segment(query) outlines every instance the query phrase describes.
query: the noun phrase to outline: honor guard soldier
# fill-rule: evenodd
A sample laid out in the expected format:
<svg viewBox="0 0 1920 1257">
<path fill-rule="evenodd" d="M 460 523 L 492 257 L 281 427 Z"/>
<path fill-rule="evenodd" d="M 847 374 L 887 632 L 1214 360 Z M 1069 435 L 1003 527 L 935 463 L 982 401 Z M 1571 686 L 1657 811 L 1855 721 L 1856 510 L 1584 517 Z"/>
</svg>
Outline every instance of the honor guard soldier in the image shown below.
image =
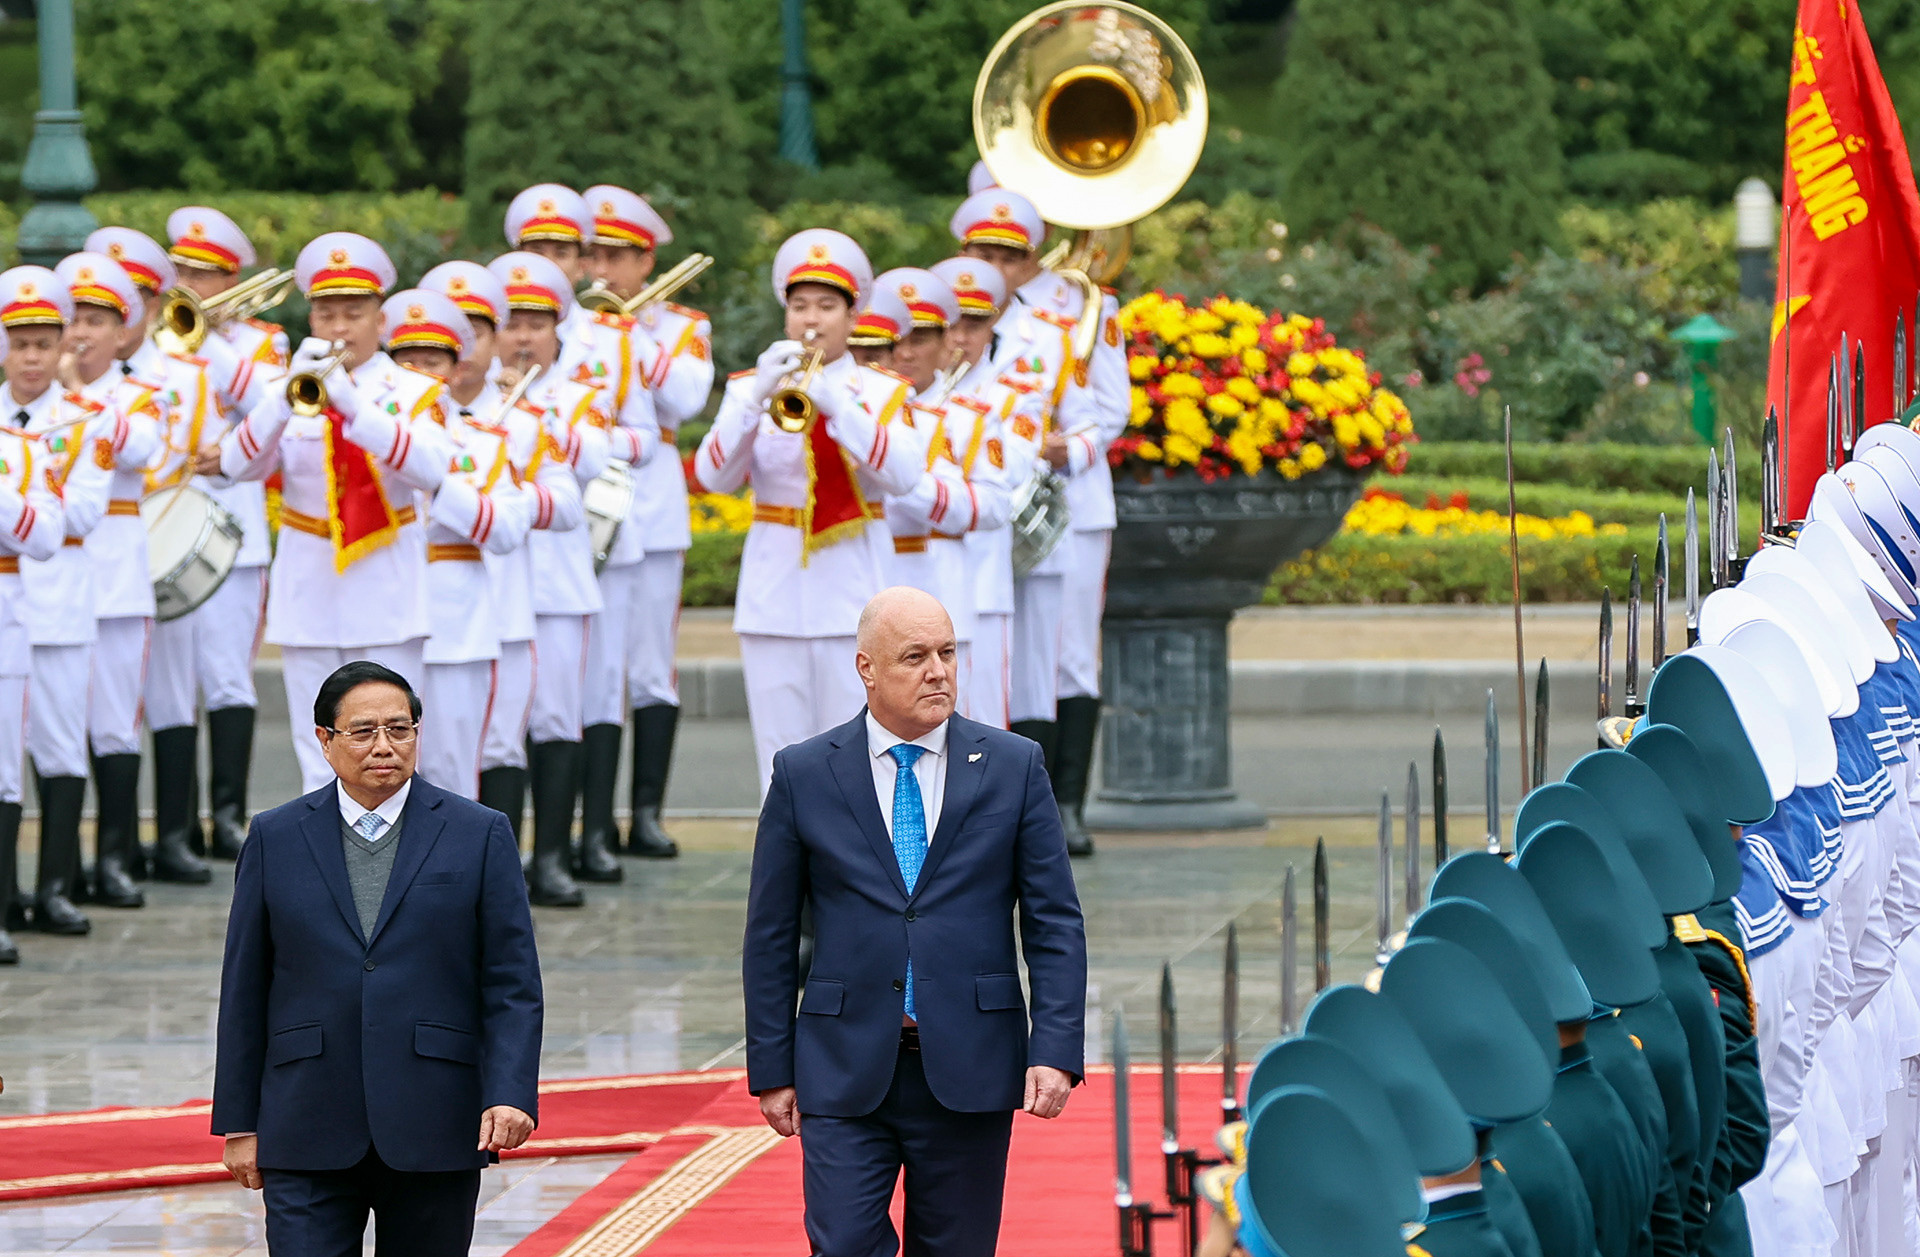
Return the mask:
<svg viewBox="0 0 1920 1257">
<path fill-rule="evenodd" d="M 193 485 L 224 507 L 240 525 L 242 541 L 232 569 L 208 600 L 189 614 L 155 625 L 145 704 L 156 766 L 156 822 L 161 832 L 182 828 L 213 857 L 235 859 L 248 827 L 247 793 L 257 702 L 253 674 L 271 557 L 264 482 L 218 483 L 197 475 Z M 169 437 L 170 449 L 184 460 L 216 446 L 221 436 L 248 413 L 248 402 L 274 386 L 290 355 L 286 334 L 277 324 L 236 317 L 212 326 L 195 355 L 210 362 L 210 377 L 221 374 L 212 361 L 232 356 L 226 389 L 216 388 L 203 404 L 176 409 Z M 216 209 L 195 205 L 175 210 L 167 219 L 168 253 L 181 287 L 206 300 L 230 289 L 257 260 L 253 244 L 232 220 Z M 197 774 L 197 706 L 205 705 L 209 742 L 209 835 L 200 828 Z"/>
<path fill-rule="evenodd" d="M 531 744 L 534 856 L 528 872 L 530 899 L 538 906 L 579 907 L 585 899 L 575 881 L 571 837 L 581 749 L 587 655 L 592 619 L 601 605 L 601 588 L 594 574 L 595 535 L 583 524 L 567 529 L 558 522 L 534 532 L 529 541 L 536 658 L 535 683 L 527 736 Z M 503 287 L 509 314 L 496 346 L 501 371 L 519 374 L 538 366 L 543 374 L 528 391 L 527 401 L 543 413 L 550 457 L 568 467 L 583 487 L 608 467 L 612 417 L 599 407 L 609 391 L 571 378 L 560 330 L 573 303 L 573 286 L 564 271 L 547 257 L 520 251 L 495 259 L 488 268 Z M 609 849 L 592 853 L 618 873 L 617 861 Z"/>
<path fill-rule="evenodd" d="M 7 933 L 18 895 L 17 847 L 23 807 L 23 764 L 31 654 L 21 573 L 21 560 L 46 560 L 60 549 L 64 535 L 64 505 L 49 476 L 49 460 L 40 443 L 12 421 L 31 383 L 44 390 L 52 378 L 58 353 L 59 327 L 32 324 L 30 311 L 15 327 L 21 329 L 17 343 L 7 333 L 10 287 L 0 280 L 0 367 L 4 365 L 9 391 L 0 398 L 11 412 L 0 419 L 0 964 L 18 964 L 19 950 Z"/>
<path fill-rule="evenodd" d="M 655 355 L 643 365 L 664 448 L 637 473 L 632 527 L 644 551 L 629 580 L 625 651 L 625 702 L 632 711 L 631 818 L 624 852 L 638 856 L 671 857 L 679 850 L 660 822 L 679 714 L 675 659 L 685 553 L 691 541 L 684 467 L 675 447 L 675 430 L 705 409 L 714 385 L 710 323 L 705 313 L 668 301 L 649 301 L 634 311 L 636 330 L 652 340 Z M 594 216 L 588 273 L 623 300 L 630 301 L 643 290 L 655 267 L 656 249 L 674 238 L 665 221 L 640 195 L 614 185 L 595 185 L 583 194 Z M 583 801 L 589 824 L 611 809 L 610 792 L 604 805 L 597 796 Z M 597 773 L 595 787 L 612 791 L 611 774 Z M 609 598 L 615 594 L 603 574 Z"/>
<path fill-rule="evenodd" d="M 646 387 L 645 368 L 659 353 L 654 341 L 627 316 L 592 312 L 570 301 L 559 330 L 562 349 L 558 368 L 577 381 L 602 386 L 616 425 L 610 434 L 611 476 L 625 481 L 626 508 L 607 549 L 595 557 L 600 566 L 601 603 L 588 637 L 583 700 L 584 736 L 580 777 L 583 800 L 579 876 L 595 883 L 621 880 L 612 798 L 626 713 L 623 682 L 629 637 L 629 610 L 636 602 L 644 524 L 639 515 L 645 490 L 640 470 L 659 450 L 659 432 L 652 395 Z M 523 190 L 508 206 L 505 232 L 510 243 L 553 261 L 575 286 L 586 273 L 585 248 L 594 231 L 594 216 L 583 198 L 563 186 L 545 183 Z"/>
<path fill-rule="evenodd" d="M 427 542 L 430 635 L 426 643 L 420 768 L 429 780 L 465 797 L 477 798 L 483 739 L 493 701 L 502 609 L 495 605 L 484 555 L 507 556 L 521 548 L 533 523 L 538 496 L 523 489 L 512 459 L 510 429 L 480 422 L 450 400 L 456 412 L 445 429 L 454 449 L 449 469 L 428 513 Z M 449 383 L 457 368 L 473 359 L 476 347 L 467 316 L 448 296 L 423 289 L 408 289 L 387 299 L 382 308 L 385 351 L 403 366 Z M 519 436 L 524 458 L 538 439 L 530 423 Z"/>
<path fill-rule="evenodd" d="M 0 324 L 11 337 L 3 404 L 8 426 L 32 438 L 34 456 L 44 457 L 46 481 L 63 500 L 64 532 L 61 546 L 44 559 L 21 559 L 22 610 L 31 648 L 26 734 L 40 808 L 40 855 L 31 924 L 40 932 L 69 935 L 87 934 L 91 922 L 72 902 L 82 897 L 80 823 L 88 770 L 86 697 L 95 632 L 93 568 L 84 551 L 84 539 L 106 515 L 112 481 L 112 444 L 127 426 L 115 413 L 56 382 L 66 331 L 75 311 L 70 293 L 50 269 L 23 265 L 0 274 Z M 96 441 L 109 442 L 107 462 L 96 457 Z"/>
<path fill-rule="evenodd" d="M 1125 428 L 1130 403 L 1127 370 L 1113 298 L 1104 295 L 1098 309 L 1087 309 L 1083 292 L 1038 263 L 1045 226 L 1030 202 L 1006 188 L 988 188 L 966 199 L 949 224 L 964 253 L 997 266 L 1013 295 L 999 327 L 1015 358 L 1016 373 L 1052 390 L 1050 425 L 1040 436 L 1044 461 L 1066 480 L 1070 531 L 1016 590 L 1013 718 L 1048 749 L 1048 765 L 1072 854 L 1091 854 L 1093 844 L 1081 820 L 1100 711 L 1098 673 L 1105 576 L 1115 515 L 1107 447 Z M 1099 319 L 1101 328 L 1088 362 L 1075 362 L 1069 338 L 1082 318 Z"/>
<path fill-rule="evenodd" d="M 138 514 L 147 471 L 161 452 L 164 424 L 158 396 L 165 382 L 129 373 L 119 361 L 123 340 L 143 338 L 145 304 L 129 273 L 105 254 L 81 252 L 63 259 L 55 271 L 75 304 L 67 335 L 67 385 L 117 418 L 112 438 L 92 436 L 88 455 L 111 475 L 107 515 L 88 535 L 82 548 L 92 569 L 95 634 L 86 693 L 90 761 L 97 799 L 96 856 L 91 898 L 106 907 L 138 908 L 145 899 L 132 880 L 139 862 L 137 788 L 140 763 L 141 698 L 155 601 L 146 556 L 146 529 Z M 211 874 L 189 851 L 160 853 L 158 874 L 171 880 L 206 882 Z"/>
<path fill-rule="evenodd" d="M 735 615 L 762 795 L 769 785 L 773 757 L 779 749 L 827 730 L 861 710 L 865 692 L 853 665 L 857 621 L 863 606 L 885 585 L 892 547 L 883 519 L 882 496 L 909 492 L 924 473 L 925 445 L 906 421 L 907 386 L 895 377 L 855 364 L 845 346 L 873 272 L 861 247 L 838 231 L 814 227 L 789 238 L 776 253 L 771 275 L 774 294 L 785 308 L 786 337 L 762 352 L 755 369 L 731 377 L 718 416 L 695 456 L 694 475 L 706 491 L 733 492 L 750 480 L 755 496 L 754 519 L 744 546 Z"/>
<path fill-rule="evenodd" d="M 417 688 L 423 681 L 423 647 L 428 634 L 426 552 L 420 508 L 440 487 L 454 452 L 445 432 L 445 385 L 399 366 L 380 350 L 382 296 L 395 280 L 393 264 L 377 243 L 350 232 L 322 234 L 300 251 L 295 268 L 297 285 L 310 299 L 312 335 L 293 356 L 286 389 L 271 391 L 221 442 L 221 469 L 230 479 L 264 479 L 277 469 L 281 472 L 284 503 L 266 610 L 265 640 L 280 645 L 289 711 L 296 723 L 308 712 L 324 679 L 347 660 L 372 659 L 396 670 Z M 316 790 L 334 778 L 316 737 L 294 737 L 305 790 Z"/>
</svg>

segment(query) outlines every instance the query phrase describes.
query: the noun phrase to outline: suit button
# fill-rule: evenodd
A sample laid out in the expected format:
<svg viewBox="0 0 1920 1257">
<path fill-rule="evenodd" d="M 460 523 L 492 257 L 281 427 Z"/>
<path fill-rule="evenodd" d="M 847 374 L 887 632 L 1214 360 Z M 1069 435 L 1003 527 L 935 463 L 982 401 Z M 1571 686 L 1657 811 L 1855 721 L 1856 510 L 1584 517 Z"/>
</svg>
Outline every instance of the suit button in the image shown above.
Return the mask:
<svg viewBox="0 0 1920 1257">
<path fill-rule="evenodd" d="M 377 967 L 376 963 L 368 959 L 363 966 L 365 971 L 370 972 L 374 971 Z"/>
<path fill-rule="evenodd" d="M 905 920 L 909 922 L 915 921 L 917 915 L 915 911 L 910 909 L 905 914 Z"/>
<path fill-rule="evenodd" d="M 904 991 L 905 985 L 903 980 L 897 979 L 892 982 L 892 989 L 897 992 Z"/>
</svg>

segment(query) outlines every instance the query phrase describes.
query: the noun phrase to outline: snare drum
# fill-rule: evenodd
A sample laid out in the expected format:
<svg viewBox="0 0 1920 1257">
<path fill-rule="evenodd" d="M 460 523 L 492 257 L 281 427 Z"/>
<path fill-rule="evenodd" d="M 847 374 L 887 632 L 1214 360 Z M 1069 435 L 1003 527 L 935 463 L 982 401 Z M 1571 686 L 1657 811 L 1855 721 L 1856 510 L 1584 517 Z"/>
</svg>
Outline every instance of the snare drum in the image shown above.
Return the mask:
<svg viewBox="0 0 1920 1257">
<path fill-rule="evenodd" d="M 596 574 L 603 569 L 632 506 L 635 492 L 631 469 L 626 462 L 615 460 L 609 462 L 605 470 L 582 488 L 582 500 L 592 544 Z"/>
<path fill-rule="evenodd" d="M 243 531 L 235 516 L 203 490 L 188 484 L 156 491 L 142 500 L 139 513 L 148 535 L 149 572 L 154 586 L 157 620 L 168 621 L 186 615 L 207 601 L 231 573 L 242 545 Z"/>
</svg>

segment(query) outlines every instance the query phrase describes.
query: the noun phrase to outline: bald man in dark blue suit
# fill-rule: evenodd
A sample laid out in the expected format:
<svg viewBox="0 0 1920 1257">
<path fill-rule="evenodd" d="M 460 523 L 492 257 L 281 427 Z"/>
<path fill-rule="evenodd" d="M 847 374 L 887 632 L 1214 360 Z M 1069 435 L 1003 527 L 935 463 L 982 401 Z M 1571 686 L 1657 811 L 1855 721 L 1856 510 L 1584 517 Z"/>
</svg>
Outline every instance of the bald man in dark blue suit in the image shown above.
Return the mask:
<svg viewBox="0 0 1920 1257">
<path fill-rule="evenodd" d="M 1086 964 L 1084 929 L 1057 809 L 1036 743 L 953 715 L 956 646 L 950 621 L 937 601 L 913 589 L 892 589 L 877 596 L 861 617 L 858 666 L 870 705 L 846 724 L 777 754 L 756 840 L 743 960 L 749 1084 L 774 1130 L 802 1138 L 807 1232 L 818 1257 L 865 1257 L 899 1251 L 888 1208 L 900 1173 L 906 1172 L 906 1253 L 983 1257 L 996 1247 L 1013 1113 L 1056 1117 L 1082 1074 Z M 801 990 L 798 953 L 803 909 L 810 907 L 816 935 L 813 964 Z M 1016 952 L 1024 952 L 1032 998 L 1030 1019 Z"/>
</svg>

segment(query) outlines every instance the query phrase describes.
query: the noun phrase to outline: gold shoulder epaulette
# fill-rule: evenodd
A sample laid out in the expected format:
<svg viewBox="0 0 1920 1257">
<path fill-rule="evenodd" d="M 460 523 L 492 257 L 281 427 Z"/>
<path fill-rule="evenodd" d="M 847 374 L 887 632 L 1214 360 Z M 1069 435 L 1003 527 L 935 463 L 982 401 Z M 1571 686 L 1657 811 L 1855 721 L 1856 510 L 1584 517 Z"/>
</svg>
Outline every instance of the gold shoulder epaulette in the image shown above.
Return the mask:
<svg viewBox="0 0 1920 1257">
<path fill-rule="evenodd" d="M 1675 938 L 1683 943 L 1691 944 L 1704 942 L 1708 939 L 1707 932 L 1700 925 L 1696 917 L 1691 914 L 1679 914 L 1671 918 L 1672 931 Z"/>
<path fill-rule="evenodd" d="M 968 395 L 949 396 L 948 402 L 981 415 L 988 413 L 991 409 L 990 404 L 986 402 Z"/>
<path fill-rule="evenodd" d="M 1062 330 L 1072 331 L 1078 320 L 1047 310 L 1035 308 L 1032 313 L 1037 317 Z"/>
<path fill-rule="evenodd" d="M 64 400 L 70 404 L 77 405 L 90 414 L 97 414 L 103 412 L 106 408 L 103 404 L 92 400 L 77 392 L 69 391 L 64 394 Z"/>
<path fill-rule="evenodd" d="M 1757 1003 L 1743 949 L 1718 931 L 1703 930 L 1705 943 L 1722 948 L 1734 962 L 1742 985 L 1742 996 L 1749 1018 L 1750 1025 L 1758 1028 Z"/>
<path fill-rule="evenodd" d="M 671 302 L 663 302 L 663 306 L 667 309 L 695 321 L 710 321 L 710 316 L 705 312 Z"/>
<path fill-rule="evenodd" d="M 908 378 L 888 367 L 877 365 L 869 365 L 870 369 L 901 383 L 906 384 L 910 387 L 912 382 Z"/>
<path fill-rule="evenodd" d="M 593 312 L 592 317 L 596 323 L 623 331 L 631 330 L 635 324 L 635 319 L 631 316 L 618 314 L 605 310 Z"/>
<path fill-rule="evenodd" d="M 743 370 L 730 373 L 727 378 L 731 381 L 756 374 L 755 369 L 750 368 Z"/>
<path fill-rule="evenodd" d="M 270 335 L 283 332 L 285 330 L 283 326 L 275 323 L 257 318 L 250 318 L 246 320 L 247 324 Z"/>
</svg>

